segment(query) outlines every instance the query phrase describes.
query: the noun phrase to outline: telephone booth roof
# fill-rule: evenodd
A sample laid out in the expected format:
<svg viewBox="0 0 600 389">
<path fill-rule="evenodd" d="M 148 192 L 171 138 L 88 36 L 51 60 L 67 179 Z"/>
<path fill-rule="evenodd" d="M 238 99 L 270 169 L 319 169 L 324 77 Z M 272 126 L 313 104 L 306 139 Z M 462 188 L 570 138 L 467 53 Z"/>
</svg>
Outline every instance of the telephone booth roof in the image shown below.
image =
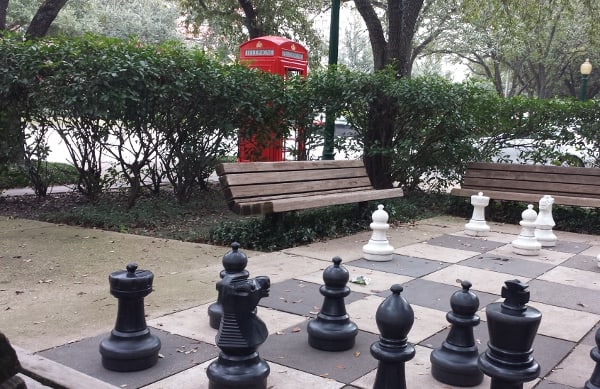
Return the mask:
<svg viewBox="0 0 600 389">
<path fill-rule="evenodd" d="M 305 47 L 298 43 L 286 38 L 277 36 L 265 36 L 252 39 L 240 45 L 240 61 L 272 58 L 278 58 L 283 60 L 305 64 L 307 61 L 307 51 Z"/>
</svg>

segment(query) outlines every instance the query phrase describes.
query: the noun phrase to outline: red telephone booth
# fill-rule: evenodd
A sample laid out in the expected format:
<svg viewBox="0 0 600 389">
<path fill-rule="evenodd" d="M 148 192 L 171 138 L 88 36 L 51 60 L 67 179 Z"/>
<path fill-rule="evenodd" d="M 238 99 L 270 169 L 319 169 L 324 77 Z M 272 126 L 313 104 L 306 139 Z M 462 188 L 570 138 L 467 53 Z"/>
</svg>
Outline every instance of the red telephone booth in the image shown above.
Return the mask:
<svg viewBox="0 0 600 389">
<path fill-rule="evenodd" d="M 283 37 L 273 36 L 265 36 L 249 40 L 240 46 L 240 62 L 250 68 L 260 69 L 269 73 L 278 74 L 283 77 L 298 76 L 306 77 L 308 65 L 308 52 L 301 44 Z M 243 139 L 238 139 L 238 158 L 239 162 L 256 161 L 283 161 L 285 153 L 284 139 L 279 137 L 273 137 L 270 144 L 259 144 L 253 139 Z"/>
</svg>

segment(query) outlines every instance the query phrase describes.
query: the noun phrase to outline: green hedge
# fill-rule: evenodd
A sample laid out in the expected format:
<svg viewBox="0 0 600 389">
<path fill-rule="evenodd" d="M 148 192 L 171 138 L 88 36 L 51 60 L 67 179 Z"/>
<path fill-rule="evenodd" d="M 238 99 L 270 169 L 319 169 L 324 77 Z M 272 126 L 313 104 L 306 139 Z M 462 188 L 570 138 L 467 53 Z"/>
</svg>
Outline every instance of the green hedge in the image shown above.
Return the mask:
<svg viewBox="0 0 600 389">
<path fill-rule="evenodd" d="M 55 38 L 23 42 L 19 36 L 7 34 L 0 37 L 0 134 L 3 141 L 0 164 L 6 165 L 7 156 L 22 147 L 19 131 L 28 139 L 22 154 L 40 187 L 39 194 L 44 194 L 43 174 L 35 171 L 48 154 L 47 135 L 56 130 L 66 144 L 79 175 L 77 184 L 80 191 L 93 199 L 109 184 L 124 182 L 130 189 L 130 205 L 134 204 L 145 186 L 157 193 L 167 181 L 181 202 L 186 201 L 196 188 L 203 188 L 216 163 L 235 153 L 238 133 L 265 143 L 276 137 L 296 135 L 312 148 L 323 143 L 322 127 L 313 124 L 313 119 L 328 110 L 344 115 L 356 130 L 356 136 L 336 144 L 339 149 L 356 149 L 367 158 L 380 161 L 386 177 L 397 182 L 409 192 L 422 189 L 441 190 L 460 180 L 467 161 L 488 159 L 508 139 L 528 136 L 538 143 L 536 159 L 543 159 L 548 139 L 585 148 L 599 141 L 600 105 L 594 101 L 584 103 L 572 100 L 502 99 L 490 88 L 472 81 L 457 84 L 435 77 L 405 79 L 387 71 L 371 74 L 352 72 L 342 68 L 310 72 L 307 79 L 287 79 L 234 64 L 223 65 L 203 52 L 172 42 L 156 45 L 143 44 L 135 39 L 123 40 L 87 35 L 80 38 Z M 107 158 L 114 162 L 113 169 L 105 170 Z M 301 159 L 308 157 L 293 149 L 291 153 Z M 371 178 L 383 172 L 369 170 Z M 474 147 L 483 139 L 488 141 L 481 147 Z M 597 158 L 598 147 L 590 150 Z"/>
</svg>

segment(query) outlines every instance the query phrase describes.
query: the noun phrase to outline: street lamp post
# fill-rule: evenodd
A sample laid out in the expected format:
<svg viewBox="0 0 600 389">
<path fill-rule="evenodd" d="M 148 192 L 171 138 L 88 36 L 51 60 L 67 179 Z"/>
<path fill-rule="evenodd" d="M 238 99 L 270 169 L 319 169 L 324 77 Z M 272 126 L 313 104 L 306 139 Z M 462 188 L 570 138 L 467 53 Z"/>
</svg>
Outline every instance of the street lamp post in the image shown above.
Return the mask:
<svg viewBox="0 0 600 389">
<path fill-rule="evenodd" d="M 336 65 L 338 60 L 339 23 L 340 0 L 332 0 L 332 6 L 330 26 L 329 53 L 329 65 Z M 334 160 L 334 141 L 335 121 L 336 113 L 329 109 L 326 112 L 324 135 L 324 144 L 322 156 L 322 160 Z"/>
<path fill-rule="evenodd" d="M 592 70 L 592 65 L 589 61 L 589 59 L 586 59 L 584 63 L 580 65 L 580 71 L 582 78 L 582 80 L 580 98 L 581 101 L 585 101 L 586 95 L 586 90 L 588 78 Z"/>
</svg>

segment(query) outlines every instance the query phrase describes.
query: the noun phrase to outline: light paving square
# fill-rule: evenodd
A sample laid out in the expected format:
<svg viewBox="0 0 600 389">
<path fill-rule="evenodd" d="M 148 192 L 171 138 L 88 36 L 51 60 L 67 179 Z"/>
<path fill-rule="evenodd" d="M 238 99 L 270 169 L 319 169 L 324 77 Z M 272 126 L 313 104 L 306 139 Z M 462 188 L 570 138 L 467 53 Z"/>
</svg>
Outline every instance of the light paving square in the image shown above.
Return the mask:
<svg viewBox="0 0 600 389">
<path fill-rule="evenodd" d="M 370 278 L 368 285 L 363 285 L 351 282 L 348 282 L 348 287 L 354 292 L 358 292 L 368 294 L 374 294 L 388 289 L 394 284 L 403 284 L 415 279 L 412 277 L 382 272 L 364 268 L 349 265 L 345 265 L 342 263 L 348 271 L 351 279 L 356 276 L 362 276 Z M 318 271 L 316 272 L 297 277 L 295 278 L 306 282 L 310 282 L 318 284 L 323 284 L 323 271 Z"/>
<path fill-rule="evenodd" d="M 456 263 L 480 254 L 479 252 L 478 252 L 448 248 L 432 245 L 425 243 L 419 243 L 402 247 L 395 249 L 394 253 L 401 255 L 427 259 L 437 261 L 451 263 Z"/>
<path fill-rule="evenodd" d="M 590 289 L 597 292 L 600 291 L 600 274 L 596 272 L 592 272 L 568 267 L 559 266 L 538 277 L 541 280 L 582 288 Z"/>
<path fill-rule="evenodd" d="M 467 280 L 471 282 L 473 286 L 470 290 L 486 292 L 499 295 L 502 287 L 507 280 L 511 280 L 517 278 L 523 282 L 528 282 L 531 278 L 517 277 L 513 275 L 459 265 L 452 265 L 423 277 L 423 279 L 455 286 L 462 280 Z"/>
</svg>

